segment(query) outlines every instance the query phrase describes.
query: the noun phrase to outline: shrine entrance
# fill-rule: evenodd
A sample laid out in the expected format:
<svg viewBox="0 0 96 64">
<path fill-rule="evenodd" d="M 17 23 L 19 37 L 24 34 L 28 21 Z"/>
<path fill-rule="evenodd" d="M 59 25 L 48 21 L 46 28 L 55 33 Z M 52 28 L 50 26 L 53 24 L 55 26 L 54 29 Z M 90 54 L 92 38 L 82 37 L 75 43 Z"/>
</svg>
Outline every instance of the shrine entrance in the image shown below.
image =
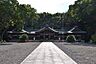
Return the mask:
<svg viewBox="0 0 96 64">
<path fill-rule="evenodd" d="M 59 33 L 55 30 L 49 27 L 45 27 L 41 29 L 36 32 L 38 39 L 44 41 L 54 40 L 54 37 L 57 36 L 55 35 Z"/>
<path fill-rule="evenodd" d="M 69 36 L 69 35 L 74 35 L 77 38 L 75 39 L 76 41 L 82 41 L 85 40 L 86 36 L 87 36 L 87 32 L 86 31 L 79 30 L 77 27 L 74 27 L 71 30 L 68 31 L 58 31 L 48 26 L 43 27 L 43 28 L 36 31 L 32 31 L 32 32 L 21 32 L 19 33 L 19 32 L 9 32 L 8 35 L 9 36 L 8 38 L 11 36 L 11 38 L 10 38 L 10 42 L 11 40 L 15 40 L 18 39 L 17 37 L 23 34 L 27 34 L 29 36 L 29 39 L 31 41 L 32 40 L 32 41 L 66 41 L 67 36 Z M 13 38 L 16 38 L 16 39 L 13 39 Z M 11 38 L 12 38 L 12 39 Z"/>
<path fill-rule="evenodd" d="M 38 36 L 39 40 L 54 40 L 54 34 L 49 34 L 51 33 L 47 34 L 40 34 L 39 38 Z"/>
<path fill-rule="evenodd" d="M 50 36 L 49 35 L 45 35 L 45 39 L 44 37 L 45 40 L 50 40 Z"/>
</svg>

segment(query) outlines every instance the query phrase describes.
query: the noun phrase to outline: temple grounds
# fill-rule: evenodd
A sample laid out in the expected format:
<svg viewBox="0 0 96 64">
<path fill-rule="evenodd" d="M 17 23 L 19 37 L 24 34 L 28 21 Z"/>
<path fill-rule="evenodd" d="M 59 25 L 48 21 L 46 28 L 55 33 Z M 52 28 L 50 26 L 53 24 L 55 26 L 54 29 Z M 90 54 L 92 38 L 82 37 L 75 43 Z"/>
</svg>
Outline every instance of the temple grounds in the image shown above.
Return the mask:
<svg viewBox="0 0 96 64">
<path fill-rule="evenodd" d="M 13 42 L 15 43 L 12 42 L 8 42 L 10 43 L 2 44 L 0 46 L 0 64 L 20 64 L 23 60 L 24 62 L 24 60 L 28 55 L 32 53 L 33 50 L 37 48 L 41 42 L 33 42 L 19 43 Z M 96 45 L 92 44 L 84 43 L 74 43 L 60 42 L 52 42 L 63 51 L 64 51 L 65 55 L 66 54 L 71 58 L 78 64 L 96 64 Z"/>
</svg>

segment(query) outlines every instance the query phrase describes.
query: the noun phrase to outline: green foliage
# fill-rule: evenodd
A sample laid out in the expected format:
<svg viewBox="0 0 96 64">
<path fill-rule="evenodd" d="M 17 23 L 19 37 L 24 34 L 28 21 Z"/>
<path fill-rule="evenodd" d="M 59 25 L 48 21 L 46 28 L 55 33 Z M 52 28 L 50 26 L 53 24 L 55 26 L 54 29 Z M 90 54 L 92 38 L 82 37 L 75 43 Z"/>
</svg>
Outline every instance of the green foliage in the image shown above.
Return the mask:
<svg viewBox="0 0 96 64">
<path fill-rule="evenodd" d="M 7 33 L 7 30 L 21 31 L 26 25 L 30 25 L 28 26 L 32 25 L 32 21 L 37 19 L 36 9 L 33 8 L 29 5 L 27 5 L 23 4 L 25 5 L 18 4 L 20 3 L 16 0 L 0 0 L 0 31 L 1 35 L 5 34 L 5 30 Z"/>
<path fill-rule="evenodd" d="M 71 35 L 67 36 L 67 37 L 66 41 L 69 42 L 75 42 L 75 40 L 73 36 L 74 35 Z"/>
<path fill-rule="evenodd" d="M 37 21 L 33 21 L 33 25 L 32 23 L 33 29 L 40 29 L 40 28 L 45 26 L 47 23 L 50 27 L 58 29 L 61 29 L 62 26 L 65 21 L 64 22 L 65 13 L 57 13 L 53 14 L 44 12 L 42 13 L 38 13 L 39 18 L 38 19 Z M 38 25 L 38 26 L 37 27 L 37 25 Z"/>
<path fill-rule="evenodd" d="M 20 3 L 16 0 L 0 0 L 0 31 L 1 35 L 5 30 L 13 30 L 20 31 L 25 28 L 26 29 L 41 29 L 39 28 L 44 27 L 45 24 L 49 24 L 52 28 L 61 29 L 61 27 L 68 26 L 70 27 L 72 24 L 72 27 L 75 23 L 79 26 L 85 30 L 90 34 L 92 35 L 93 34 L 96 32 L 96 17 L 95 19 L 96 15 L 96 1 L 94 0 L 77 0 L 75 3 L 75 4 L 69 6 L 69 9 L 67 13 L 58 13 L 52 14 L 44 12 L 45 13 L 38 13 L 37 15 L 36 10 L 37 9 L 32 8 L 31 5 L 27 4 L 28 5 L 24 4 L 18 4 Z"/>
<path fill-rule="evenodd" d="M 67 18 L 67 22 L 68 22 L 72 25 L 71 23 L 75 23 L 82 28 L 82 29 L 87 31 L 89 33 L 87 34 L 93 35 L 96 31 L 96 17 L 95 19 L 96 15 L 96 0 L 77 0 L 75 3 L 75 4 L 69 6 L 69 9 L 67 13 L 66 12 Z"/>
<path fill-rule="evenodd" d="M 9 29 L 9 27 L 14 27 L 13 30 L 14 28 L 17 32 L 19 29 L 19 31 L 23 29 L 24 28 L 24 24 L 26 23 L 33 24 L 29 22 L 31 22 L 36 19 L 37 19 L 36 9 L 32 8 L 31 9 L 31 5 L 27 5 L 23 4 L 24 5 L 19 4 L 17 0 L 3 0 L 1 1 L 0 2 L 0 31 L 3 31 L 5 29 Z"/>
<path fill-rule="evenodd" d="M 96 43 L 96 34 L 94 34 L 94 36 L 93 34 L 91 38 L 94 43 Z"/>
<path fill-rule="evenodd" d="M 26 42 L 24 41 L 28 40 L 28 35 L 26 34 L 22 34 L 22 36 L 21 34 L 19 38 L 20 42 Z"/>
<path fill-rule="evenodd" d="M 36 13 L 36 9 L 30 7 L 32 6 L 28 4 L 29 5 L 22 4 L 21 6 L 21 3 L 19 7 L 20 15 L 21 17 L 24 22 L 23 26 L 24 24 L 24 28 L 31 28 L 31 30 L 33 26 L 32 25 L 34 24 L 34 20 L 35 22 L 38 18 L 38 15 Z"/>
</svg>

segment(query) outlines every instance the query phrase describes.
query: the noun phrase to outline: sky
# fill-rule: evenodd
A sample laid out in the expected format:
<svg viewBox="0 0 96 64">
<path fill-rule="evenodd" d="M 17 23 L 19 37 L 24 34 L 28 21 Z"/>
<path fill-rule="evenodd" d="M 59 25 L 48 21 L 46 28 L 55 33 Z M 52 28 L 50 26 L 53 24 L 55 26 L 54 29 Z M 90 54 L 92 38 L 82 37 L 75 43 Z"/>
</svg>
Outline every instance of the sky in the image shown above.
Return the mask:
<svg viewBox="0 0 96 64">
<path fill-rule="evenodd" d="M 69 8 L 69 5 L 74 4 L 74 2 L 77 0 L 19 0 L 17 1 L 21 4 L 29 4 L 34 8 L 36 9 L 38 13 L 46 12 L 54 14 L 55 13 L 59 12 L 60 13 L 67 12 Z"/>
</svg>

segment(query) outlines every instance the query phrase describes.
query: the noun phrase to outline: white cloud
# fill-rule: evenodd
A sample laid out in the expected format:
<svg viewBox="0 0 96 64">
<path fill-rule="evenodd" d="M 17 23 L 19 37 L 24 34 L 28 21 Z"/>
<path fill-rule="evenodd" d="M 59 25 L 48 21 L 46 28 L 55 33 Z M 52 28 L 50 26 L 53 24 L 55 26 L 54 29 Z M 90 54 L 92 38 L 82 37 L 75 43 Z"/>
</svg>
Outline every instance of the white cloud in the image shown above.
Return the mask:
<svg viewBox="0 0 96 64">
<path fill-rule="evenodd" d="M 69 5 L 75 3 L 73 2 L 77 0 L 18 0 L 20 4 L 31 4 L 31 6 L 35 8 L 36 10 L 37 8 L 37 12 L 47 12 L 52 13 L 61 12 L 65 12 L 69 9 L 68 8 Z"/>
</svg>

